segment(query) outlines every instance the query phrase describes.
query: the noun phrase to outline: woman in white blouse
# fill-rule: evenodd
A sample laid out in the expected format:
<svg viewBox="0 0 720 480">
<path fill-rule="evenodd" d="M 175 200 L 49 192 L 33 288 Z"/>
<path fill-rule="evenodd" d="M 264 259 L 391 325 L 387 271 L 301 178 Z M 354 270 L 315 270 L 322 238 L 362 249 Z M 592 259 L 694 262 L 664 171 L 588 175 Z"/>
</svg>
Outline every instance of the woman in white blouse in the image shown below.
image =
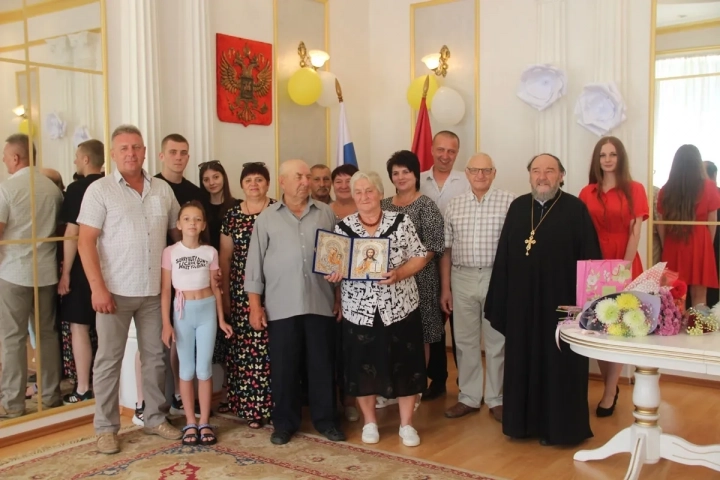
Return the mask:
<svg viewBox="0 0 720 480">
<path fill-rule="evenodd" d="M 416 395 L 422 392 L 426 385 L 423 332 L 418 306 L 419 300 L 418 290 L 413 276 L 425 266 L 427 251 L 419 239 L 412 221 L 402 213 L 382 211 L 380 203 L 385 191 L 377 173 L 356 172 L 351 179 L 351 192 L 359 211 L 343 219 L 336 227 L 336 233 L 352 237 L 377 237 L 390 239 L 389 266 L 381 281 L 342 280 L 335 308 L 338 319 L 342 317 L 345 373 L 345 394 L 356 397 L 364 418 L 362 441 L 366 443 L 378 443 L 379 437 L 375 412 L 376 395 L 387 398 L 398 398 L 400 417 L 399 434 L 405 446 L 417 446 L 421 442 L 417 432 L 411 425 Z M 342 279 L 339 272 L 325 277 L 336 283 Z"/>
</svg>

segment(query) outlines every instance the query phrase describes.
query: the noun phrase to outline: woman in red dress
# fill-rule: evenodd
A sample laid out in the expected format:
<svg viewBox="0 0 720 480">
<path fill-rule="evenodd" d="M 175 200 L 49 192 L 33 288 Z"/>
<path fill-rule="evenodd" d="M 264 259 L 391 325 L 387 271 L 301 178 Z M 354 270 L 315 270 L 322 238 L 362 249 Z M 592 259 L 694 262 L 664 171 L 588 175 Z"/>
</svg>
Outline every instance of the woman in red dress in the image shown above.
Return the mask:
<svg viewBox="0 0 720 480">
<path fill-rule="evenodd" d="M 658 195 L 658 211 L 664 221 L 717 221 L 717 211 L 720 207 L 720 193 L 714 183 L 707 178 L 699 150 L 693 145 L 683 145 L 676 152 L 667 183 L 663 186 Z M 688 284 L 693 306 L 707 303 L 707 288 L 718 288 L 718 275 L 713 248 L 713 241 L 716 230 L 716 225 L 659 225 L 659 232 L 663 247 L 662 261 L 668 262 L 668 269 L 678 272 L 680 278 Z"/>
<path fill-rule="evenodd" d="M 591 161 L 588 185 L 581 191 L 579 198 L 586 204 L 597 233 L 604 259 L 617 259 L 632 262 L 632 275 L 633 279 L 642 273 L 643 269 L 637 250 L 640 238 L 642 223 L 648 218 L 649 210 L 647 195 L 643 185 L 632 180 L 629 170 L 627 154 L 623 143 L 615 137 L 609 136 L 599 140 L 594 149 Z M 598 361 L 605 385 L 603 397 L 599 403 L 595 413 L 599 417 L 606 417 L 613 414 L 619 392 L 618 381 L 623 365 L 604 361 Z"/>
</svg>

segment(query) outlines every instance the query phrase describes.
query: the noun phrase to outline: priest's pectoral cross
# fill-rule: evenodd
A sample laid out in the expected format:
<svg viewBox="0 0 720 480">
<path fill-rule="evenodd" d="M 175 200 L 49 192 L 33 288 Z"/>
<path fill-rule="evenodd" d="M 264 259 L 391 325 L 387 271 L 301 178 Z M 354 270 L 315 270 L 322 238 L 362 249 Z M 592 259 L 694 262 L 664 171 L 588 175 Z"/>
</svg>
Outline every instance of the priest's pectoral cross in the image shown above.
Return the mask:
<svg viewBox="0 0 720 480">
<path fill-rule="evenodd" d="M 536 243 L 536 241 L 534 238 L 535 231 L 533 229 L 530 234 L 529 238 L 524 241 L 526 245 L 526 256 L 529 256 L 529 253 L 532 247 L 532 245 Z"/>
</svg>

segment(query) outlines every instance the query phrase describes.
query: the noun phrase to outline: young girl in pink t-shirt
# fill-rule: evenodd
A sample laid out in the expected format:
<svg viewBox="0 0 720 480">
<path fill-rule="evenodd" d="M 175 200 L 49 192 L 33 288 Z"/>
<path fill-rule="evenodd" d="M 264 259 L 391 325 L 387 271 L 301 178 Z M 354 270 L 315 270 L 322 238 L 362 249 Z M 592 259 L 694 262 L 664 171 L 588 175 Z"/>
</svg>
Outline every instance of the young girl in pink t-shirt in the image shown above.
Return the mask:
<svg viewBox="0 0 720 480">
<path fill-rule="evenodd" d="M 211 410 L 212 388 L 212 358 L 218 325 L 228 339 L 232 334 L 232 327 L 224 321 L 220 288 L 211 279 L 212 271 L 219 270 L 218 253 L 214 247 L 201 243 L 201 234 L 207 228 L 204 210 L 199 202 L 191 201 L 182 206 L 176 226 L 182 234 L 182 240 L 164 249 L 162 257 L 162 311 L 163 323 L 162 340 L 169 349 L 172 341 L 176 342 L 179 360 L 180 391 L 185 405 L 194 406 L 194 376 L 198 378 L 198 398 L 200 406 L 200 425 L 196 425 L 193 407 L 185 408 L 187 424 L 183 429 L 183 445 L 212 445 L 218 442 L 212 427 L 208 422 Z M 174 311 L 174 328 L 170 321 L 171 284 L 175 288 Z"/>
</svg>

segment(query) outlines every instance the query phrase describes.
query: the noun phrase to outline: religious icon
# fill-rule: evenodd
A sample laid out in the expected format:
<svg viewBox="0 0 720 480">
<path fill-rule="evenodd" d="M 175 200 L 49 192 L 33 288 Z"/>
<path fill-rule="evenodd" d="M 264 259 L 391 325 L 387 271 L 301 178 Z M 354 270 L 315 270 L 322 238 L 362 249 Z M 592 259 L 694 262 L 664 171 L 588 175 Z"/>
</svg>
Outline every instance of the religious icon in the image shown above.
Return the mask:
<svg viewBox="0 0 720 480">
<path fill-rule="evenodd" d="M 352 262 L 353 268 L 350 277 L 351 280 L 384 280 L 383 273 L 387 273 L 388 269 L 389 239 L 377 238 L 357 238 L 353 240 L 352 251 Z"/>
<path fill-rule="evenodd" d="M 221 34 L 216 34 L 217 60 L 217 110 L 219 120 L 225 122 L 240 123 L 246 126 L 250 124 L 263 125 L 270 125 L 272 121 L 272 45 L 264 43 Z"/>
<path fill-rule="evenodd" d="M 349 263 L 351 246 L 352 240 L 348 237 L 323 230 L 318 230 L 317 233 L 313 272 L 327 275 L 338 271 L 342 273 L 344 279 L 349 276 Z"/>
<path fill-rule="evenodd" d="M 385 278 L 381 274 L 388 272 L 388 264 L 390 240 L 382 238 L 353 238 L 318 229 L 316 237 L 315 254 L 313 265 L 313 272 L 326 275 L 336 272 L 341 272 L 343 279 L 358 280 L 381 280 Z"/>
</svg>

